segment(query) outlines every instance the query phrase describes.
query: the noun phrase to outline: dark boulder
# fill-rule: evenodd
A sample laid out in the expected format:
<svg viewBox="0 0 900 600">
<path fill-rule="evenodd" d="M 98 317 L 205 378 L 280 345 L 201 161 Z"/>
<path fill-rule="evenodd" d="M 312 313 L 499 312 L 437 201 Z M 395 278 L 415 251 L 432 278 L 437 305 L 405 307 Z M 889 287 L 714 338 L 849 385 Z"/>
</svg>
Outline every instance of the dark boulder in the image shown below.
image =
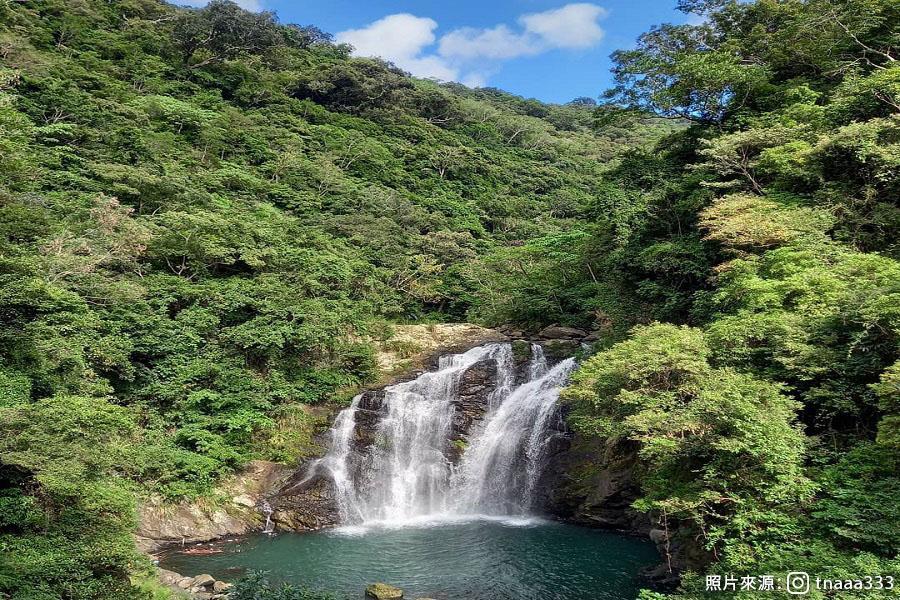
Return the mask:
<svg viewBox="0 0 900 600">
<path fill-rule="evenodd" d="M 351 442 L 354 452 L 362 454 L 367 452 L 375 442 L 378 424 L 384 416 L 385 410 L 384 403 L 385 393 L 383 389 L 363 392 L 354 416 L 355 424 Z"/>
<path fill-rule="evenodd" d="M 383 583 L 374 583 L 366 587 L 365 594 L 366 598 L 373 600 L 399 600 L 403 598 L 403 593 L 402 589 Z"/>
<path fill-rule="evenodd" d="M 273 507 L 272 519 L 279 526 L 296 531 L 311 530 L 334 526 L 340 523 L 340 516 L 338 511 L 334 488 L 330 477 L 324 473 L 314 473 L 310 478 L 305 480 L 305 471 L 301 469 L 295 477 L 300 481 L 289 482 L 270 500 Z"/>
<path fill-rule="evenodd" d="M 554 363 L 576 355 L 582 348 L 582 341 L 575 339 L 554 339 L 541 342 L 546 358 L 550 363 Z"/>
<path fill-rule="evenodd" d="M 552 325 L 544 328 L 538 333 L 539 337 L 543 339 L 554 340 L 560 339 L 569 340 L 581 339 L 587 336 L 587 332 L 576 328 Z"/>
</svg>

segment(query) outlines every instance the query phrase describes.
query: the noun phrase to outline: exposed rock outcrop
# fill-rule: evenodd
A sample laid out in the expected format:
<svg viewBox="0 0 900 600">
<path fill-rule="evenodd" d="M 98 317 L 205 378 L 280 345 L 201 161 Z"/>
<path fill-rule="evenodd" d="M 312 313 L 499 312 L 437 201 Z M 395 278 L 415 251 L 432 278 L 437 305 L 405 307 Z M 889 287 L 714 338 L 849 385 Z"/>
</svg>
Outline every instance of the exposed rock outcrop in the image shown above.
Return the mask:
<svg viewBox="0 0 900 600">
<path fill-rule="evenodd" d="M 550 436 L 544 451 L 545 466 L 535 485 L 534 494 L 534 509 L 540 511 L 546 511 L 549 506 L 552 513 L 557 492 L 564 483 L 569 460 L 568 454 L 572 443 L 572 433 L 565 420 L 566 407 L 562 407 L 557 419 L 551 426 L 549 432 Z"/>
<path fill-rule="evenodd" d="M 206 541 L 229 535 L 248 533 L 258 527 L 256 512 L 245 508 L 217 506 L 207 502 L 183 503 L 172 505 L 154 499 L 144 503 L 138 508 L 139 526 L 135 535 L 137 547 L 142 551 L 152 554 L 166 546 L 174 544 L 188 544 Z"/>
<path fill-rule="evenodd" d="M 135 534 L 136 544 L 141 551 L 152 554 L 168 545 L 202 542 L 230 535 L 242 534 L 261 529 L 265 519 L 256 506 L 273 487 L 294 471 L 280 464 L 264 461 L 252 461 L 240 472 L 225 481 L 217 490 L 217 496 L 228 498 L 226 502 L 218 503 L 207 500 L 174 504 L 165 502 L 158 498 L 149 498 L 138 506 L 138 528 Z"/>
<path fill-rule="evenodd" d="M 539 338 L 558 340 L 562 339 L 567 340 L 573 340 L 585 338 L 588 334 L 588 333 L 580 329 L 571 327 L 557 326 L 547 326 L 538 333 Z"/>
<path fill-rule="evenodd" d="M 450 442 L 446 451 L 450 460 L 456 464 L 468 442 L 470 433 L 474 424 L 482 419 L 487 411 L 490 394 L 495 390 L 497 369 L 496 362 L 492 360 L 486 360 L 477 363 L 468 369 L 463 375 L 459 386 L 451 430 Z"/>
<path fill-rule="evenodd" d="M 639 443 L 627 440 L 616 442 L 575 436 L 568 451 L 559 454 L 556 465 L 547 469 L 562 474 L 554 483 L 548 486 L 547 507 L 550 512 L 568 521 L 581 525 L 604 528 L 647 537 L 654 542 L 663 559 L 662 563 L 641 573 L 648 582 L 662 588 L 676 586 L 681 573 L 689 569 L 695 569 L 710 562 L 711 556 L 704 550 L 691 529 L 671 519 L 635 510 L 631 505 L 642 495 L 638 481 L 641 466 L 638 457 Z"/>
<path fill-rule="evenodd" d="M 582 342 L 578 339 L 554 339 L 540 342 L 546 357 L 551 363 L 556 362 L 575 355 L 582 349 Z"/>
<path fill-rule="evenodd" d="M 300 470 L 288 481 L 286 486 L 279 490 L 270 501 L 273 506 L 272 521 L 279 527 L 299 531 L 319 529 L 338 525 L 340 521 L 335 492 L 331 480 L 320 473 L 315 473 L 308 480 L 304 471 Z"/>
<path fill-rule="evenodd" d="M 570 449 L 559 461 L 559 467 L 565 473 L 548 499 L 548 507 L 552 512 L 573 522 L 590 526 L 601 527 L 633 533 L 648 534 L 651 528 L 650 518 L 630 507 L 639 498 L 640 490 L 635 477 L 635 469 L 637 465 L 637 444 L 629 441 L 614 443 L 577 436 L 573 441 Z"/>
</svg>

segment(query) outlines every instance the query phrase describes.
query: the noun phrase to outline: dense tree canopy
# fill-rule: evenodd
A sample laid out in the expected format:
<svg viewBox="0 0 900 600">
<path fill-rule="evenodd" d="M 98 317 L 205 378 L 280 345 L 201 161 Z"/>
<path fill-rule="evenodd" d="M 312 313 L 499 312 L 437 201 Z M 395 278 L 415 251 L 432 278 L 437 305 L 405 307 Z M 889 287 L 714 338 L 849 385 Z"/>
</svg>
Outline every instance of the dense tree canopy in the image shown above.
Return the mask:
<svg viewBox="0 0 900 600">
<path fill-rule="evenodd" d="M 644 497 L 635 505 L 660 518 L 689 522 L 707 550 L 711 572 L 753 575 L 798 570 L 846 579 L 855 573 L 896 570 L 900 548 L 893 516 L 898 498 L 896 367 L 900 345 L 900 264 L 898 260 L 898 134 L 900 130 L 900 10 L 895 2 L 842 0 L 730 1 L 683 1 L 683 8 L 704 16 L 702 25 L 663 26 L 643 36 L 635 49 L 615 53 L 617 87 L 606 95 L 621 120 L 642 109 L 694 123 L 652 152 L 632 151 L 608 177 L 637 184 L 638 227 L 628 229 L 629 242 L 621 244 L 622 219 L 605 215 L 594 221 L 594 230 L 572 262 L 598 257 L 594 271 L 617 270 L 617 283 L 651 308 L 637 319 L 659 319 L 693 326 L 640 325 L 584 364 L 566 395 L 573 407 L 573 425 L 586 435 L 639 442 Z M 706 596 L 702 580 L 690 574 L 682 579 L 681 595 Z M 882 597 L 886 592 L 869 591 L 858 597 Z"/>
</svg>

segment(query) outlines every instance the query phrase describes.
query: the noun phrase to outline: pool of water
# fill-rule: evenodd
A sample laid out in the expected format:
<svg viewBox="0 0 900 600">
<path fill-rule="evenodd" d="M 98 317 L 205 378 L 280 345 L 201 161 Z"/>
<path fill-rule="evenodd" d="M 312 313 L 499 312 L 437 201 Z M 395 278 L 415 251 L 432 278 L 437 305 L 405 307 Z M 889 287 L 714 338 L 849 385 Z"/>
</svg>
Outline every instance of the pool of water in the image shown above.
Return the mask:
<svg viewBox="0 0 900 600">
<path fill-rule="evenodd" d="M 406 598 L 428 597 L 440 600 L 622 600 L 634 597 L 640 585 L 636 576 L 640 569 L 660 561 L 653 544 L 643 540 L 540 519 L 493 519 L 424 521 L 400 526 L 349 527 L 304 534 L 252 535 L 215 546 L 222 552 L 202 556 L 174 552 L 165 557 L 160 566 L 188 575 L 209 573 L 220 579 L 235 580 L 248 570 L 266 570 L 272 578 L 333 592 L 350 599 L 361 599 L 366 585 L 380 580 L 404 589 Z"/>
</svg>

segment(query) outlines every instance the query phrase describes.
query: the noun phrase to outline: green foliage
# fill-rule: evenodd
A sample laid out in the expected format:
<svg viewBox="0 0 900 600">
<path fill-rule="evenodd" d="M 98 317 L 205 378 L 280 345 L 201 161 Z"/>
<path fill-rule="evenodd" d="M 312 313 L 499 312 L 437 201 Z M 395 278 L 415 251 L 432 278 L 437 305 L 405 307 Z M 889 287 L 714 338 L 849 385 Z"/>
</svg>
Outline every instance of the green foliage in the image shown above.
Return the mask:
<svg viewBox="0 0 900 600">
<path fill-rule="evenodd" d="M 758 64 L 746 64 L 726 48 L 719 48 L 715 42 L 716 30 L 708 24 L 678 26 L 664 25 L 641 36 L 636 50 L 618 51 L 612 56 L 617 66 L 612 70 L 619 86 L 606 95 L 621 103 L 642 108 L 653 108 L 668 116 L 676 116 L 704 123 L 719 123 L 726 117 L 733 101 L 744 98 L 766 79 L 765 68 Z"/>
<path fill-rule="evenodd" d="M 900 328 L 900 288 L 900 265 L 888 258 L 856 252 L 832 245 L 814 245 L 808 248 L 788 247 L 772 250 L 757 259 L 732 261 L 720 275 L 720 286 L 710 298 L 722 316 L 709 324 L 710 337 L 720 363 L 751 369 L 790 384 L 807 409 L 807 421 L 818 429 L 849 427 L 874 430 L 879 408 L 869 386 L 896 358 Z"/>
<path fill-rule="evenodd" d="M 131 582 L 136 591 L 135 594 L 138 597 L 143 597 L 149 600 L 178 600 L 179 596 L 178 593 L 168 586 L 162 583 L 158 578 L 157 569 L 154 567 L 136 573 L 131 576 Z"/>
<path fill-rule="evenodd" d="M 897 359 L 900 354 L 897 179 L 898 57 L 898 4 L 881 0 L 816 0 L 737 2 L 729 0 L 685 0 L 680 7 L 705 17 L 701 25 L 662 26 L 642 36 L 636 48 L 614 54 L 616 85 L 596 114 L 602 123 L 623 120 L 643 110 L 693 123 L 651 152 L 632 152 L 604 175 L 627 189 L 600 203 L 581 247 L 603 247 L 603 272 L 619 290 L 632 324 L 654 318 L 697 326 L 689 329 L 662 324 L 635 328 L 617 343 L 583 364 L 564 394 L 573 405 L 572 422 L 580 434 L 637 443 L 643 496 L 635 505 L 683 536 L 695 537 L 712 554 L 695 556 L 678 592 L 683 598 L 718 597 L 704 590 L 702 573 L 784 573 L 794 569 L 842 579 L 861 573 L 893 572 L 897 567 L 896 500 L 900 471 L 895 459 L 900 429 Z M 543 295 L 545 302 L 559 293 L 558 284 Z M 580 317 L 563 314 L 559 319 L 577 323 Z"/>
<path fill-rule="evenodd" d="M 834 464 L 825 469 L 820 479 L 823 492 L 812 513 L 813 523 L 823 534 L 831 536 L 840 546 L 889 556 L 896 555 L 900 550 L 900 527 L 893 516 L 900 507 L 900 481 L 896 476 L 899 466 L 897 453 L 890 448 L 866 443 L 862 443 L 845 454 Z"/>
<path fill-rule="evenodd" d="M 637 507 L 660 512 L 666 517 L 691 522 L 702 537 L 706 549 L 725 559 L 738 554 L 745 563 L 760 560 L 760 549 L 782 533 L 776 508 L 806 500 L 814 487 L 802 474 L 803 439 L 794 422 L 795 403 L 776 385 L 727 369 L 713 368 L 709 362 L 710 350 L 700 330 L 661 324 L 637 328 L 628 339 L 586 360 L 563 395 L 574 407 L 573 424 L 584 434 L 637 441 L 644 469 L 642 483 L 645 494 Z"/>
<path fill-rule="evenodd" d="M 266 573 L 260 572 L 253 572 L 237 582 L 234 588 L 230 593 L 230 598 L 237 600 L 337 600 L 336 596 L 326 592 L 321 592 L 288 584 L 276 585 L 271 583 L 267 577 Z"/>
<path fill-rule="evenodd" d="M 132 598 L 126 574 L 136 560 L 130 529 L 134 526 L 133 499 L 122 478 L 127 473 L 136 423 L 129 412 L 102 399 L 73 396 L 58 396 L 27 405 L 0 409 L 0 454 L 4 458 L 0 476 L 4 489 L 0 494 L 0 546 L 4 558 L 0 578 L 0 590 L 14 598 Z M 40 496 L 27 493 L 39 486 Z"/>
<path fill-rule="evenodd" d="M 791 243 L 826 240 L 824 233 L 831 228 L 834 218 L 825 211 L 796 203 L 792 206 L 788 202 L 772 200 L 764 197 L 742 194 L 733 194 L 716 200 L 701 213 L 700 225 L 708 231 L 706 238 L 720 243 L 726 248 L 737 251 L 758 252 Z"/>
<path fill-rule="evenodd" d="M 158 0 L 0 2 L 0 409 L 4 416 L 0 446 L 0 504 L 3 565 L 0 592 L 16 597 L 108 598 L 157 593 L 149 586 L 129 587 L 133 495 L 151 493 L 175 500 L 206 494 L 222 478 L 256 457 L 296 462 L 319 450 L 312 436 L 322 424 L 309 406 L 339 400 L 376 375 L 372 336 L 390 320 L 461 320 L 479 300 L 479 282 L 470 277 L 516 244 L 561 245 L 599 187 L 603 162 L 658 137 L 666 128 L 651 120 L 646 129 L 595 128 L 590 105 L 549 106 L 500 92 L 416 80 L 384 61 L 350 58 L 350 51 L 316 28 L 280 24 L 271 12 L 250 13 L 225 0 L 214 0 L 201 9 L 178 8 Z M 571 293 L 561 311 L 581 310 Z"/>
</svg>

